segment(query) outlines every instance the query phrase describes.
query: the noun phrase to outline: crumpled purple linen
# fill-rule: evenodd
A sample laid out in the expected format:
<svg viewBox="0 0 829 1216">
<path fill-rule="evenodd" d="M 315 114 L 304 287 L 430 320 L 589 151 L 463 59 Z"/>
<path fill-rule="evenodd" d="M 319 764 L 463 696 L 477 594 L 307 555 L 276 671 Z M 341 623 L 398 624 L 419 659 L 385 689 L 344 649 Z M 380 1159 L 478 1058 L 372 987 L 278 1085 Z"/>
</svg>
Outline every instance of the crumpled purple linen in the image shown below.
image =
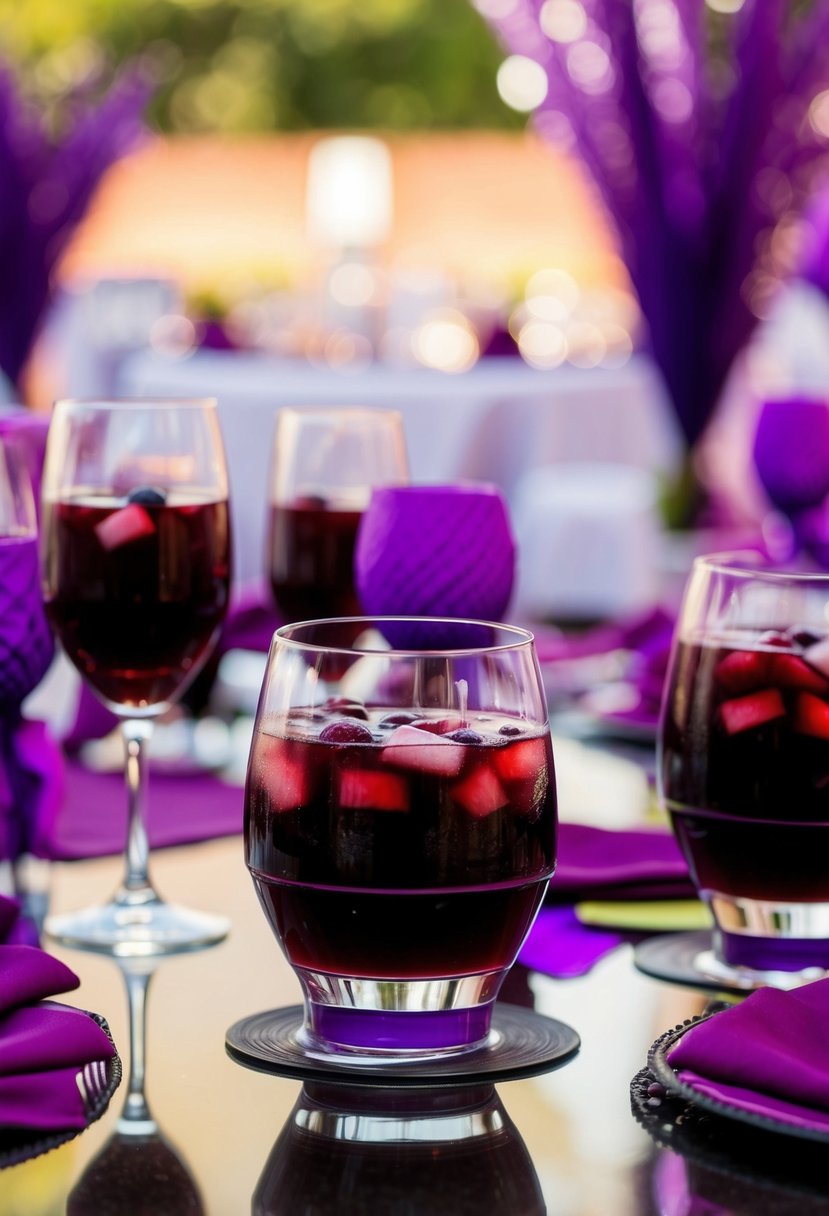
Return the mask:
<svg viewBox="0 0 829 1216">
<path fill-rule="evenodd" d="M 829 980 L 823 979 L 786 992 L 768 986 L 755 991 L 739 1004 L 723 1010 L 688 1030 L 666 1056 L 680 1081 L 691 1086 L 698 1093 L 746 1113 L 768 1117 L 800 1129 L 829 1133 Z"/>
<path fill-rule="evenodd" d="M 531 969 L 561 979 L 574 978 L 588 973 L 596 963 L 626 940 L 625 935 L 615 931 L 590 927 L 583 924 L 571 906 L 547 907 L 541 909 L 516 961 Z"/>
<path fill-rule="evenodd" d="M 11 944 L 8 939 L 0 945 L 0 1130 L 26 1128 L 45 1130 L 79 1129 L 87 1125 L 89 1114 L 77 1078 L 87 1065 L 104 1067 L 116 1052 L 107 1034 L 87 1013 L 48 998 L 77 989 L 79 977 L 65 964 L 34 945 Z M 12 937 L 19 913 L 15 901 L 0 897 L 0 932 Z"/>
<path fill-rule="evenodd" d="M 559 829 L 557 869 L 550 883 L 547 902 L 570 903 L 592 899 L 614 900 L 685 899 L 697 897 L 686 862 L 672 833 L 660 828 L 615 830 L 574 823 L 561 823 Z"/>
</svg>

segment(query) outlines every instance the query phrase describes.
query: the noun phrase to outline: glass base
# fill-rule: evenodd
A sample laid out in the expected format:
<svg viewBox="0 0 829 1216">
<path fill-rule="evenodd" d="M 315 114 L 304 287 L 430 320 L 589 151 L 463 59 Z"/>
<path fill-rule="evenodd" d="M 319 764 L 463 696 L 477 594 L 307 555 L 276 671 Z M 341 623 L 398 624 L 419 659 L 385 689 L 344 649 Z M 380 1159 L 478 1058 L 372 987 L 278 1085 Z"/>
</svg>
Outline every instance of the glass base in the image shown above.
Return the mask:
<svg viewBox="0 0 829 1216">
<path fill-rule="evenodd" d="M 442 1058 L 491 1045 L 491 1018 L 495 999 L 506 972 L 441 979 L 413 980 L 386 980 L 338 977 L 298 969 L 305 996 L 305 1021 L 296 1038 L 306 1053 L 319 1057 L 347 1055 L 352 1063 L 381 1064 L 390 1060 Z"/>
<path fill-rule="evenodd" d="M 829 905 L 818 903 L 792 903 L 756 900 L 709 891 L 705 896 L 715 921 L 714 948 L 718 959 L 728 967 L 744 967 L 760 972 L 799 972 L 809 969 L 823 970 L 829 967 Z"/>
<path fill-rule="evenodd" d="M 46 935 L 60 945 L 127 958 L 162 956 L 206 948 L 223 940 L 229 932 L 230 922 L 225 918 L 199 912 L 168 903 L 156 897 L 142 898 L 128 892 L 120 894 L 107 904 L 46 918 L 44 927 Z"/>
</svg>

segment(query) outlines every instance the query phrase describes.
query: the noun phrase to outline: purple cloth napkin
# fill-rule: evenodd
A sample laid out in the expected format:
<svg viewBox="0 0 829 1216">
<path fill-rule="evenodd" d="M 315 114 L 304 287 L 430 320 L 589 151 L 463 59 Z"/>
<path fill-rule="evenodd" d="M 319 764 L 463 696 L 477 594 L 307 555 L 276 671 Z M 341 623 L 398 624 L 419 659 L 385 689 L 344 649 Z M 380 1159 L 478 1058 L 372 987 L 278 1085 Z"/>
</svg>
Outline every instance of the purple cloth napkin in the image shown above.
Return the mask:
<svg viewBox="0 0 829 1216">
<path fill-rule="evenodd" d="M 608 930 L 588 927 L 581 923 L 571 906 L 542 908 L 518 957 L 518 962 L 531 969 L 562 979 L 573 978 L 588 973 L 599 960 L 626 940 L 623 934 Z"/>
<path fill-rule="evenodd" d="M 243 824 L 243 792 L 240 787 L 228 785 L 211 775 L 173 774 L 156 772 L 150 767 L 147 805 L 148 833 L 152 848 L 191 843 L 241 833 Z M 40 856 L 69 860 L 122 853 L 126 836 L 126 795 L 123 777 L 119 774 L 93 773 L 70 757 L 66 764 L 66 795 L 49 833 L 40 840 Z"/>
<path fill-rule="evenodd" d="M 87 1093 L 101 1092 L 100 1074 L 116 1051 L 104 1030 L 85 1012 L 46 998 L 78 988 L 79 978 L 65 964 L 35 946 L 2 944 L 0 948 L 0 1128 L 77 1129 L 85 1126 L 90 1114 L 77 1078 L 89 1068 L 93 1071 L 85 1077 Z M 10 900 L 2 910 L 8 918 L 15 910 Z"/>
<path fill-rule="evenodd" d="M 666 1056 L 680 1081 L 691 1086 L 701 1094 L 747 1113 L 765 1116 L 801 1129 L 829 1132 L 829 980 L 823 979 L 787 992 L 765 986 L 739 1003 L 690 1028 Z"/>
<path fill-rule="evenodd" d="M 690 878 L 687 865 L 674 838 L 666 829 L 609 830 L 581 824 L 564 823 L 559 825 L 558 866 L 549 887 L 548 902 L 569 903 L 591 899 L 634 900 L 677 898 L 695 898 L 696 893 Z"/>
</svg>

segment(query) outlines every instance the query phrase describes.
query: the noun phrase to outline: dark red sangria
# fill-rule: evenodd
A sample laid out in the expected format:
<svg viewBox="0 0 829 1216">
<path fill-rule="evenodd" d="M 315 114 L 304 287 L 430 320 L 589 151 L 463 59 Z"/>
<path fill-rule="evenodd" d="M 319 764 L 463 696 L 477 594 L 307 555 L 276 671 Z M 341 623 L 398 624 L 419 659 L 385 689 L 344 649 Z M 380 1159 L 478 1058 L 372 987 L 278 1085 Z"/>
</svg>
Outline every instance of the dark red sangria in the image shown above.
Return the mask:
<svg viewBox="0 0 829 1216">
<path fill-rule="evenodd" d="M 278 609 L 287 621 L 339 616 L 355 616 L 360 610 L 354 583 L 354 549 L 362 511 L 340 507 L 321 498 L 303 498 L 288 504 L 275 503 L 271 506 L 268 561 L 271 588 Z"/>
<path fill-rule="evenodd" d="M 145 399 L 64 400 L 56 402 L 51 415 L 42 479 L 41 578 L 47 616 L 68 657 L 90 689 L 117 717 L 124 746 L 127 803 L 123 881 L 106 903 L 46 918 L 46 933 L 65 946 L 143 958 L 206 946 L 222 940 L 229 928 L 227 920 L 165 902 L 150 880 L 145 806 L 147 753 L 155 721 L 177 700 L 207 661 L 228 607 L 231 561 L 227 468 L 215 399 Z"/>
<path fill-rule="evenodd" d="M 390 651 L 376 624 L 360 619 L 364 650 L 323 655 L 318 644 L 298 641 L 312 626 L 287 627 L 277 633 L 251 747 L 245 801 L 245 855 L 264 913 L 313 1006 L 310 1019 L 319 1036 L 363 1048 L 451 1046 L 439 1025 L 422 1023 L 423 1014 L 463 1008 L 465 1025 L 450 1032 L 479 1041 L 486 1033 L 491 1005 L 534 920 L 555 864 L 556 801 L 551 741 L 539 689 L 520 684 L 535 672 L 529 634 L 491 626 L 508 655 L 491 646 L 488 668 L 474 647 L 465 653 Z M 359 1009 L 372 1014 L 358 1023 L 346 1015 Z M 346 693 L 358 679 L 364 696 Z M 427 704 L 416 704 L 412 692 L 419 688 Z M 521 700 L 523 716 L 509 701 Z M 516 657 L 509 647 L 528 647 Z"/>
<path fill-rule="evenodd" d="M 44 504 L 45 553 L 43 558 L 47 615 L 69 657 L 102 698 L 117 705 L 139 707 L 166 703 L 194 677 L 210 650 L 227 609 L 230 572 L 228 504 L 142 486 L 120 499 L 87 495 Z"/>
<path fill-rule="evenodd" d="M 727 960 L 768 969 L 792 970 L 829 961 L 829 867 L 823 854 L 829 841 L 829 639 L 808 615 L 816 600 L 805 596 L 808 580 L 794 578 L 788 602 L 804 600 L 804 620 L 773 628 L 732 626 L 700 630 L 681 625 L 667 681 L 660 741 L 660 781 L 664 802 L 698 890 L 712 908 Z M 750 607 L 749 620 L 767 610 L 774 621 L 775 593 L 788 587 L 781 574 L 765 598 L 757 591 L 751 599 L 739 579 L 729 595 L 710 594 L 710 604 L 734 609 L 742 597 Z M 684 614 L 707 598 L 688 594 Z"/>
</svg>

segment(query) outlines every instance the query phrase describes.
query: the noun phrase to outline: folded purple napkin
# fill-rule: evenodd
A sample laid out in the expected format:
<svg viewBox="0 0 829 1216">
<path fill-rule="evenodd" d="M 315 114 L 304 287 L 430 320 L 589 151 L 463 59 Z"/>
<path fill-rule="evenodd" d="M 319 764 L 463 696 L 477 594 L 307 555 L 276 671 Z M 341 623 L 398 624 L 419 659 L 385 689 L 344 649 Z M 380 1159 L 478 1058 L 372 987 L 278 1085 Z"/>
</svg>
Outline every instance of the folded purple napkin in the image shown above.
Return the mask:
<svg viewBox="0 0 829 1216">
<path fill-rule="evenodd" d="M 108 1035 L 88 1013 L 46 998 L 78 988 L 79 978 L 60 961 L 33 946 L 4 944 L 0 946 L 0 1130 L 26 1128 L 43 1130 L 76 1129 L 86 1126 L 95 1097 L 103 1091 L 107 1063 L 116 1053 Z"/>
<path fill-rule="evenodd" d="M 591 899 L 630 900 L 694 898 L 695 892 L 686 863 L 673 836 L 665 829 L 614 830 L 573 823 L 563 823 L 559 825 L 558 862 L 556 872 L 550 884 L 548 902 L 569 903 Z"/>
<path fill-rule="evenodd" d="M 763 1116 L 806 1130 L 829 1133 L 829 978 L 788 991 L 767 987 L 757 990 L 739 1004 L 724 1010 L 689 1029 L 666 1055 L 680 1082 L 690 1085 L 697 1093 L 749 1114 Z"/>
</svg>

